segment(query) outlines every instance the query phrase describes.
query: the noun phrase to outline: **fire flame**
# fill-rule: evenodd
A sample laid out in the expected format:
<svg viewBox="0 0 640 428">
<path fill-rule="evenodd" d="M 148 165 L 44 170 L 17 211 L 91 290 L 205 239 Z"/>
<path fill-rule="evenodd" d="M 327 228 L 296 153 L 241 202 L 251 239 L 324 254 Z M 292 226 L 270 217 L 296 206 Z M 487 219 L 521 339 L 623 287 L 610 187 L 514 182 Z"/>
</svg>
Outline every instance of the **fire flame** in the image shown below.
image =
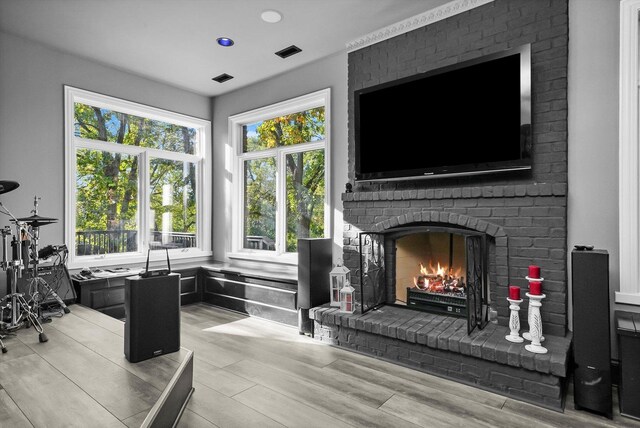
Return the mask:
<svg viewBox="0 0 640 428">
<path fill-rule="evenodd" d="M 435 267 L 430 261 L 428 268 L 424 264 L 420 263 L 420 275 L 413 278 L 414 286 L 420 289 L 435 292 L 460 292 L 464 290 L 464 279 L 461 275 L 462 267 L 455 269 L 444 266 L 437 262 Z"/>
<path fill-rule="evenodd" d="M 439 262 L 437 262 L 437 266 L 433 266 L 430 261 L 428 270 L 421 262 L 420 265 L 420 275 L 425 276 L 433 276 L 446 277 L 444 276 L 460 277 L 462 269 L 459 268 L 453 272 L 453 268 L 449 268 L 448 270 L 446 266 L 441 266 Z M 416 280 L 414 277 L 414 281 Z"/>
</svg>

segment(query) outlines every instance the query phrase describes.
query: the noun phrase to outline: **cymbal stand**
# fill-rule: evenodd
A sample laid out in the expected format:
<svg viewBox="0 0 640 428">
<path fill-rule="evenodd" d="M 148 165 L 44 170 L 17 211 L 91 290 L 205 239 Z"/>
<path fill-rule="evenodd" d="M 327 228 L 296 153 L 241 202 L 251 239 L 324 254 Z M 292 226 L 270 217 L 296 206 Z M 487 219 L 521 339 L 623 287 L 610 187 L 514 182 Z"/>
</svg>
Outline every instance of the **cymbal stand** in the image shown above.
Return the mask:
<svg viewBox="0 0 640 428">
<path fill-rule="evenodd" d="M 49 284 L 38 275 L 39 253 L 38 243 L 39 241 L 39 226 L 36 225 L 32 226 L 32 233 L 31 235 L 33 244 L 31 260 L 33 267 L 32 275 L 28 283 L 27 289 L 28 289 L 38 313 L 40 313 L 40 306 L 45 299 L 43 296 L 50 295 L 59 303 L 64 313 L 70 313 L 69 309 L 63 300 L 49 285 Z M 34 196 L 34 208 L 31 212 L 36 216 L 38 216 L 38 202 L 41 198 Z M 40 293 L 41 288 L 44 289 L 44 293 Z"/>
<path fill-rule="evenodd" d="M 8 252 L 7 245 L 7 238 L 11 233 L 10 227 L 8 225 L 0 231 L 2 236 L 3 246 L 3 260 L 0 264 L 0 268 L 5 270 L 7 266 L 7 250 Z M 0 348 L 2 351 L 2 353 L 6 353 L 7 349 L 2 340 L 5 336 L 0 334 Z M 0 316 L 0 323 L 2 319 Z M 0 315 L 3 313 L 0 311 Z"/>
<path fill-rule="evenodd" d="M 7 241 L 8 236 L 3 231 L 3 258 L 2 267 L 9 272 L 10 294 L 0 299 L 0 305 L 9 300 L 11 301 L 3 307 L 11 310 L 11 322 L 7 323 L 0 319 L 0 329 L 10 332 L 14 331 L 23 326 L 33 325 L 35 330 L 39 333 L 39 342 L 47 342 L 48 339 L 36 314 L 26 300 L 23 293 L 17 293 L 17 285 L 18 279 L 22 277 L 22 270 L 25 268 L 22 260 L 22 238 L 23 234 L 30 235 L 26 227 L 26 223 L 18 221 L 16 217 L 0 202 L 0 207 L 3 213 L 12 217 L 16 227 L 16 234 L 14 237 L 14 242 L 16 249 L 16 255 L 8 262 L 8 248 Z"/>
<path fill-rule="evenodd" d="M 50 286 L 46 281 L 39 276 L 38 271 L 38 266 L 39 262 L 38 253 L 39 227 L 32 227 L 33 246 L 32 253 L 31 262 L 33 266 L 32 274 L 27 286 L 33 302 L 37 312 L 40 312 L 40 307 L 47 295 L 51 295 L 60 305 L 65 314 L 71 312 L 63 300 Z M 43 290 L 42 294 L 40 290 Z"/>
</svg>

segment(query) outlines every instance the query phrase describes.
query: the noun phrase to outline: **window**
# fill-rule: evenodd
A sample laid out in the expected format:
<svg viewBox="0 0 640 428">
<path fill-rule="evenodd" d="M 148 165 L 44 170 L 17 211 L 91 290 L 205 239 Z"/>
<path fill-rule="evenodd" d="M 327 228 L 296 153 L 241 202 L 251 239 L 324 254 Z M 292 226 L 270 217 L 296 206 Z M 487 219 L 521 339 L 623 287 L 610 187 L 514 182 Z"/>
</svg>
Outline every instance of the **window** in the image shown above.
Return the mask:
<svg viewBox="0 0 640 428">
<path fill-rule="evenodd" d="M 146 259 L 147 250 L 170 249 L 172 258 L 195 257 L 210 254 L 210 223 L 208 210 L 210 198 L 209 160 L 206 155 L 210 138 L 210 122 L 70 87 L 65 87 L 66 194 L 65 229 L 67 246 L 70 250 L 69 264 L 74 267 L 137 262 Z"/>
<path fill-rule="evenodd" d="M 639 37 L 640 0 L 622 0 L 620 4 L 620 129 L 619 166 L 619 228 L 620 288 L 615 297 L 616 303 L 622 303 L 640 305 L 640 238 L 640 174 L 639 149 L 640 143 L 638 126 L 640 122 L 639 87 Z"/>
<path fill-rule="evenodd" d="M 297 264 L 297 238 L 317 238 L 330 236 L 328 203 L 329 199 L 329 120 L 330 90 L 326 89 L 294 99 L 229 117 L 230 143 L 233 155 L 228 161 L 234 177 L 228 202 L 232 214 L 228 225 L 233 234 L 227 253 L 227 257 Z"/>
</svg>

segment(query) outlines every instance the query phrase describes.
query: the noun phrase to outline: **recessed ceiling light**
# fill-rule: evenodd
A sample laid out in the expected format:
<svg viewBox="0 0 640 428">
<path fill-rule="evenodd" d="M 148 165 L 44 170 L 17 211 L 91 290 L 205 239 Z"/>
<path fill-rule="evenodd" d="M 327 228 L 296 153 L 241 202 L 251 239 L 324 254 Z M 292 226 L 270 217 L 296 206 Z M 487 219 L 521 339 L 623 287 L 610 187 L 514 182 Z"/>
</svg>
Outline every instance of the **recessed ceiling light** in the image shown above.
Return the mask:
<svg viewBox="0 0 640 428">
<path fill-rule="evenodd" d="M 229 47 L 234 45 L 234 41 L 232 39 L 225 37 L 221 37 L 217 39 L 217 43 L 221 46 L 225 47 Z"/>
<path fill-rule="evenodd" d="M 268 23 L 276 23 L 281 21 L 282 19 L 282 14 L 277 11 L 273 10 L 266 10 L 262 12 L 261 17 L 262 20 Z"/>
</svg>

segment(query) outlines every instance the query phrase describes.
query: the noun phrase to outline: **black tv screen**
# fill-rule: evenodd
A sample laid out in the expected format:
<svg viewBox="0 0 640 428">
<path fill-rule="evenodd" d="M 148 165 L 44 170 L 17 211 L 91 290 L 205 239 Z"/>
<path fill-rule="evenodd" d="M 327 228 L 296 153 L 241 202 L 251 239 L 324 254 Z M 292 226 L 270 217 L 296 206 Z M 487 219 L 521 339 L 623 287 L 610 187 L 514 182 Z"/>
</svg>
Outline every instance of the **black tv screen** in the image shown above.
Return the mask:
<svg viewBox="0 0 640 428">
<path fill-rule="evenodd" d="M 390 180 L 424 178 L 445 175 L 462 175 L 531 168 L 531 77 L 530 44 L 406 78 L 355 91 L 354 95 L 355 131 L 355 179 L 361 181 Z"/>
</svg>

